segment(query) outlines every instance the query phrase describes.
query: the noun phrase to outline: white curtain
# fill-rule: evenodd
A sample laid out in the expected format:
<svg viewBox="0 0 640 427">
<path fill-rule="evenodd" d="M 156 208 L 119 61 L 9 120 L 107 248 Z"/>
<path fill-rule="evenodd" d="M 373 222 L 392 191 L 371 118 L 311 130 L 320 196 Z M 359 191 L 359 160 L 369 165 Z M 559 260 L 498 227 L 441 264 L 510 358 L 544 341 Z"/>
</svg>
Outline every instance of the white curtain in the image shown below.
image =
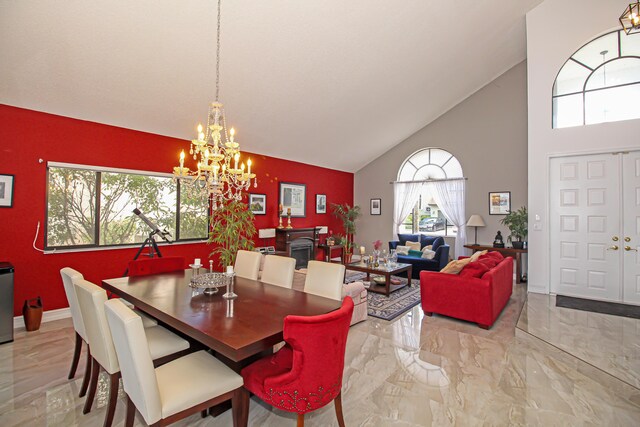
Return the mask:
<svg viewBox="0 0 640 427">
<path fill-rule="evenodd" d="M 423 183 L 419 182 L 414 183 L 394 183 L 394 217 L 393 215 L 394 226 L 393 233 L 397 234 L 399 231 L 403 221 L 412 211 L 420 196 L 420 193 Z"/>
<path fill-rule="evenodd" d="M 455 239 L 455 257 L 463 255 L 464 247 L 466 240 L 466 234 L 465 225 L 466 221 L 465 208 L 465 179 L 454 179 L 452 180 L 432 181 L 428 182 L 429 187 L 434 198 L 438 206 L 448 221 L 458 228 L 457 235 Z"/>
</svg>

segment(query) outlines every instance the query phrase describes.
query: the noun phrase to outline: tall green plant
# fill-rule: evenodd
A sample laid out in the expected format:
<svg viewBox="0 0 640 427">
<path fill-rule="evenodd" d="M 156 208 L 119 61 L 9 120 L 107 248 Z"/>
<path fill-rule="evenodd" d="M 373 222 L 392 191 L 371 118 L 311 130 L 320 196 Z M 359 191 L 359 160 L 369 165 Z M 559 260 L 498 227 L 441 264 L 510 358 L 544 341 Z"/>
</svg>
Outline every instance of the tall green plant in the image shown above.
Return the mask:
<svg viewBox="0 0 640 427">
<path fill-rule="evenodd" d="M 254 246 L 252 238 L 256 233 L 256 229 L 253 221 L 254 217 L 253 213 L 248 209 L 248 205 L 240 201 L 235 200 L 225 204 L 214 211 L 211 217 L 211 227 L 209 235 L 208 243 L 217 245 L 210 254 L 210 257 L 218 253 L 220 261 L 219 265 L 223 270 L 226 266 L 234 264 L 237 251 L 242 249 L 247 250 L 253 250 Z"/>
<path fill-rule="evenodd" d="M 345 251 L 350 252 L 353 246 L 353 236 L 356 232 L 356 225 L 355 221 L 360 217 L 361 211 L 359 206 L 354 206 L 352 207 L 348 204 L 334 204 L 331 205 L 334 217 L 335 216 L 342 221 L 346 240 Z"/>
<path fill-rule="evenodd" d="M 501 221 L 502 224 L 507 226 L 511 233 L 508 237 L 508 241 L 513 241 L 514 237 L 519 242 L 523 241 L 527 237 L 528 233 L 528 213 L 527 208 L 528 207 L 524 206 L 516 211 L 510 211 Z"/>
</svg>

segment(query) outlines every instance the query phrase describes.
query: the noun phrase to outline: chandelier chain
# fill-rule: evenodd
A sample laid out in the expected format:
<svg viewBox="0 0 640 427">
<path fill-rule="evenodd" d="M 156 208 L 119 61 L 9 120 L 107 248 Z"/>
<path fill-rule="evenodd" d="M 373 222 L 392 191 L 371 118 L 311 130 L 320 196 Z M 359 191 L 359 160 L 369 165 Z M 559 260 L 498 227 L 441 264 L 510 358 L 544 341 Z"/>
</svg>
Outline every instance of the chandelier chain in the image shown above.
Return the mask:
<svg viewBox="0 0 640 427">
<path fill-rule="evenodd" d="M 217 103 L 219 100 L 220 75 L 220 59 L 221 39 L 220 41 L 221 35 L 221 0 L 218 0 L 217 17 L 217 39 L 216 62 L 216 92 L 215 99 Z"/>
</svg>

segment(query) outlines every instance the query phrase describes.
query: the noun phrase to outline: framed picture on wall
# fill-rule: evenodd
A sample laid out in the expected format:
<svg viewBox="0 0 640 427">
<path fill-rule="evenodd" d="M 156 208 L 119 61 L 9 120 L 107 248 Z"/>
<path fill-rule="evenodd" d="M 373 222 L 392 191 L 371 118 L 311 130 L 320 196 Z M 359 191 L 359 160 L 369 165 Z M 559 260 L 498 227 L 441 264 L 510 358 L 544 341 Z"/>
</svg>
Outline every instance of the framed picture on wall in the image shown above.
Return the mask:
<svg viewBox="0 0 640 427">
<path fill-rule="evenodd" d="M 511 196 L 511 192 L 489 192 L 489 215 L 505 215 L 509 213 L 511 209 L 511 202 L 510 200 Z"/>
<path fill-rule="evenodd" d="M 381 200 L 380 198 L 376 198 L 374 199 L 370 199 L 370 215 L 381 215 Z"/>
<path fill-rule="evenodd" d="M 251 212 L 255 215 L 266 215 L 266 194 L 249 194 L 249 208 Z"/>
<path fill-rule="evenodd" d="M 0 177 L 0 207 L 12 207 L 13 197 L 13 193 L 14 175 L 2 174 Z"/>
<path fill-rule="evenodd" d="M 279 182 L 279 202 L 282 206 L 282 216 L 286 217 L 289 209 L 291 213 L 291 217 L 306 217 L 306 185 L 297 183 Z"/>
<path fill-rule="evenodd" d="M 326 207 L 326 195 L 324 194 L 317 194 L 316 197 L 316 214 L 324 214 L 327 212 Z"/>
</svg>

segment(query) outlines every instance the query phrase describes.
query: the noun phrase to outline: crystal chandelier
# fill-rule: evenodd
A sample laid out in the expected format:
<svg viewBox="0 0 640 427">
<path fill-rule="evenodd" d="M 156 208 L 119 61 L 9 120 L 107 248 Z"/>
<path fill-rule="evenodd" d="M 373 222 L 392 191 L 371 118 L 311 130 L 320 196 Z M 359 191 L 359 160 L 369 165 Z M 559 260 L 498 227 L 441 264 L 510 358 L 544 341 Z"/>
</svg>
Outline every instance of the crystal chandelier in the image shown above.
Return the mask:
<svg viewBox="0 0 640 427">
<path fill-rule="evenodd" d="M 257 187 L 256 175 L 252 171 L 252 162 L 249 158 L 245 169 L 245 163 L 240 161 L 240 149 L 239 144 L 234 138 L 235 132 L 233 128 L 227 131 L 224 108 L 223 104 L 219 102 L 220 34 L 221 0 L 218 0 L 217 30 L 216 73 L 216 100 L 209 105 L 206 129 L 199 123 L 197 138 L 191 141 L 189 153 L 197 163 L 197 171 L 191 171 L 184 166 L 185 154 L 183 150 L 180 154 L 180 165 L 174 168 L 174 177 L 185 182 L 191 182 L 191 187 L 207 194 L 211 202 L 214 211 L 226 201 L 242 199 L 242 192 L 248 190 L 253 179 L 253 186 Z"/>
<path fill-rule="evenodd" d="M 636 33 L 640 32 L 640 0 L 639 0 L 634 3 L 629 4 L 629 5 L 620 17 L 619 20 L 626 34 Z"/>
</svg>

